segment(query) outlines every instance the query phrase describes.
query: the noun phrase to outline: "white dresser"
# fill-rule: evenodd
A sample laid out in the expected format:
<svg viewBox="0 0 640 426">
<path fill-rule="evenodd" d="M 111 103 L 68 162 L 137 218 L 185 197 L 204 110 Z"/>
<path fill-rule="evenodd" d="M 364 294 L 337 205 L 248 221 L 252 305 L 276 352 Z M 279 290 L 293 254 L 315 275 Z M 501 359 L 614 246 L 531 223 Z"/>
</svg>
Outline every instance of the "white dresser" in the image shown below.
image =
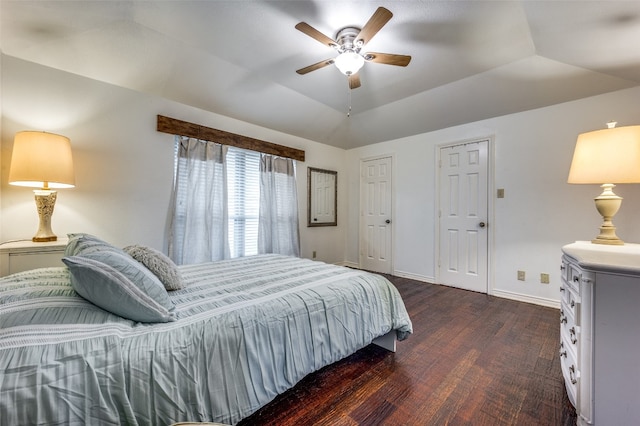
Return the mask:
<svg viewBox="0 0 640 426">
<path fill-rule="evenodd" d="M 577 242 L 563 247 L 561 297 L 561 332 L 560 355 L 562 370 L 569 398 L 575 407 L 578 417 L 578 425 L 617 426 L 640 425 L 640 244 L 626 244 L 622 246 L 612 246 L 593 244 L 589 242 Z"/>
<path fill-rule="evenodd" d="M 42 267 L 57 266 L 65 266 L 61 261 L 69 239 L 65 237 L 52 242 L 33 242 L 30 240 L 7 242 L 0 245 L 0 276 L 5 276 L 14 273 Z"/>
</svg>

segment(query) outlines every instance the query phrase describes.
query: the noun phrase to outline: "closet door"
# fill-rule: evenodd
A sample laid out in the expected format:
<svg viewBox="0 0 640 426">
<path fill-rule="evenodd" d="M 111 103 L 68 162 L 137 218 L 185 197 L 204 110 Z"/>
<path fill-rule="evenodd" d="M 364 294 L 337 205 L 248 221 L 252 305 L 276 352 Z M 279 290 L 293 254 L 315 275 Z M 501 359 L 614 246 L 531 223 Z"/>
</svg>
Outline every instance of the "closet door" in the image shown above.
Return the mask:
<svg viewBox="0 0 640 426">
<path fill-rule="evenodd" d="M 367 270 L 383 273 L 392 273 L 392 157 L 384 157 L 362 161 L 361 166 L 360 192 L 361 194 L 360 207 L 360 267 Z"/>
<path fill-rule="evenodd" d="M 488 191 L 488 140 L 441 147 L 439 161 L 439 235 L 438 282 L 444 284 L 469 290 L 487 293 L 488 289 L 488 235 L 487 231 L 488 203 L 487 197 Z"/>
</svg>

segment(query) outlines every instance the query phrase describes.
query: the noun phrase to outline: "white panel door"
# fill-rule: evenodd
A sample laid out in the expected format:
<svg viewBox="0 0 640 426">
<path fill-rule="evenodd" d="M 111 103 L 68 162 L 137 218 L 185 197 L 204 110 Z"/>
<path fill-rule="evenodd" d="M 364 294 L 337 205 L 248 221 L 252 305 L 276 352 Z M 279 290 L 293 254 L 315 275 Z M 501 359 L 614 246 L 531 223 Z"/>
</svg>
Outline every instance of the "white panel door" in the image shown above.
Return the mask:
<svg viewBox="0 0 640 426">
<path fill-rule="evenodd" d="M 439 165 L 439 238 L 438 281 L 443 284 L 480 292 L 487 293 L 488 287 L 488 236 L 487 232 L 488 202 L 488 181 L 487 176 L 488 140 L 440 148 Z"/>
<path fill-rule="evenodd" d="M 361 195 L 360 242 L 360 267 L 367 270 L 383 273 L 392 273 L 392 225 L 391 221 L 392 197 L 392 161 L 391 156 L 377 159 L 363 161 L 361 165 L 361 174 L 360 191 Z"/>
</svg>

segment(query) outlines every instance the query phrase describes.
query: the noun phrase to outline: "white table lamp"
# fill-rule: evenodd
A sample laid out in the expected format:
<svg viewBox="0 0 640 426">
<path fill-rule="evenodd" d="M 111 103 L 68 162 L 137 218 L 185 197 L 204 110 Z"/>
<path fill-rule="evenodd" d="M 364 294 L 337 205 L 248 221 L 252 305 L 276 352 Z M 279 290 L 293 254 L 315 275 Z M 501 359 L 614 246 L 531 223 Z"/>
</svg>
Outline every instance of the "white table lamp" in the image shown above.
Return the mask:
<svg viewBox="0 0 640 426">
<path fill-rule="evenodd" d="M 630 183 L 640 183 L 640 125 L 615 128 L 616 122 L 610 122 L 609 128 L 585 133 L 579 135 L 576 144 L 568 179 L 568 183 L 577 184 L 601 184 L 603 191 L 595 200 L 597 210 L 603 217 L 603 223 L 600 228 L 600 233 L 591 243 L 621 245 L 625 243 L 617 237 L 612 220 L 622 203 L 622 197 L 617 196 L 613 191 L 615 184 Z"/>
<path fill-rule="evenodd" d="M 50 133 L 34 131 L 22 131 L 15 134 L 9 174 L 9 184 L 13 185 L 40 188 L 34 190 L 39 219 L 39 228 L 32 240 L 38 242 L 56 241 L 57 237 L 51 230 L 51 219 L 56 201 L 57 193 L 54 189 L 75 187 L 75 181 L 70 140 L 67 137 Z"/>
</svg>

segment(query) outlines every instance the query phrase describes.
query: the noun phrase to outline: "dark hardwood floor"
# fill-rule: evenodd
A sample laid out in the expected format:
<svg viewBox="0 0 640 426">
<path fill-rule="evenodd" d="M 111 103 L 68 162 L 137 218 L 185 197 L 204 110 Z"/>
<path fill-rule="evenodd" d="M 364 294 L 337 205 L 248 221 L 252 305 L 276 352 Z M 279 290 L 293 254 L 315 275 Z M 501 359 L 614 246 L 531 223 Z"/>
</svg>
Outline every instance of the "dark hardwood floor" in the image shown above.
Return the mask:
<svg viewBox="0 0 640 426">
<path fill-rule="evenodd" d="M 399 344 L 395 354 L 371 345 L 343 360 L 308 376 L 294 387 L 243 421 L 239 425 L 463 425 L 576 425 L 575 413 L 566 396 L 558 357 L 559 335 L 559 312 L 554 309 L 494 297 L 458 289 L 389 276 L 402 295 L 413 323 L 414 334 Z"/>
</svg>

